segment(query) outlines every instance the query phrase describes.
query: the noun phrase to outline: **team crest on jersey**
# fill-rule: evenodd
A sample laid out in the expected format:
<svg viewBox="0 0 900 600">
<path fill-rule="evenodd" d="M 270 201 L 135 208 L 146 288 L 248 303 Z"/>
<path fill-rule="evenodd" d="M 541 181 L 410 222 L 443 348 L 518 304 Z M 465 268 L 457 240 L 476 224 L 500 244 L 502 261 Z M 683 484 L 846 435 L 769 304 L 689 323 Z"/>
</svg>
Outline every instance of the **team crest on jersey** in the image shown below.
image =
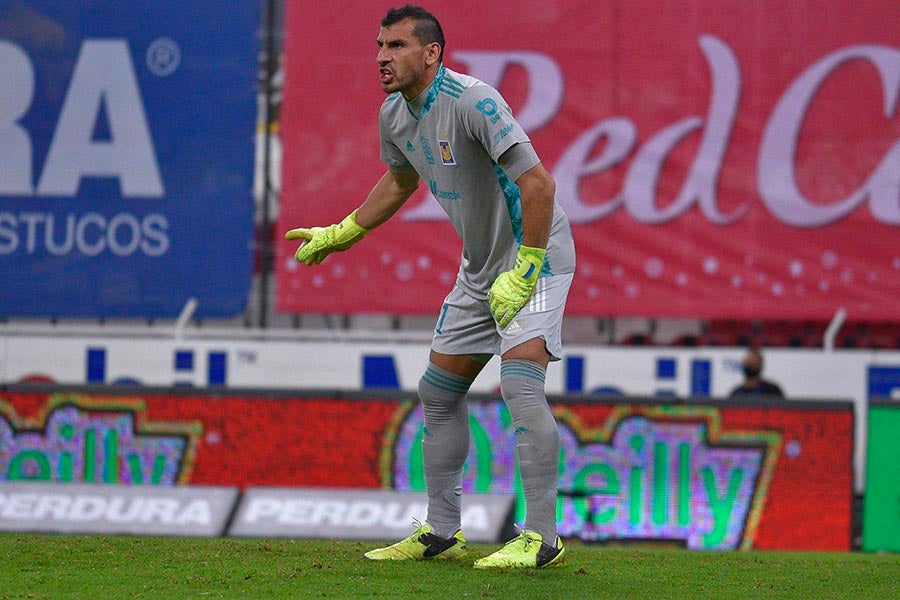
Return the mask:
<svg viewBox="0 0 900 600">
<path fill-rule="evenodd" d="M 438 140 L 440 150 L 441 160 L 443 165 L 457 165 L 455 160 L 450 142 L 447 140 Z"/>
</svg>

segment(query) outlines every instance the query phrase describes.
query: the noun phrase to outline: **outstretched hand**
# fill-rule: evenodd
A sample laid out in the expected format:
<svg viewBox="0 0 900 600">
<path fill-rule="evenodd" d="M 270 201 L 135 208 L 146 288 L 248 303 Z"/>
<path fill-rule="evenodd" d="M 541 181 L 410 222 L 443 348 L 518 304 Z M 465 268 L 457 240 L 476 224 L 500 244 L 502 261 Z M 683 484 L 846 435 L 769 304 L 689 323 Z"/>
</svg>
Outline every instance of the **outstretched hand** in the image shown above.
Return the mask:
<svg viewBox="0 0 900 600">
<path fill-rule="evenodd" d="M 306 240 L 295 253 L 295 259 L 308 265 L 320 264 L 329 255 L 334 252 L 346 250 L 364 237 L 369 230 L 362 227 L 356 222 L 355 211 L 338 224 L 333 224 L 326 227 L 298 228 L 289 230 L 285 235 L 285 240 Z"/>
</svg>

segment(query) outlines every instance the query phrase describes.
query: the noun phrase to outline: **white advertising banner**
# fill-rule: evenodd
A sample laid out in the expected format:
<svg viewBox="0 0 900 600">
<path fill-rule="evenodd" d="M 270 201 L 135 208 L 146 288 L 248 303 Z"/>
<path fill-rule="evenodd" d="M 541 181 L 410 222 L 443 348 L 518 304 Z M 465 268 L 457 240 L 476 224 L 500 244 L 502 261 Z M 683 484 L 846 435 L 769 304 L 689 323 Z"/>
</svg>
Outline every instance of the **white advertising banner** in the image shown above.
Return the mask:
<svg viewBox="0 0 900 600">
<path fill-rule="evenodd" d="M 224 535 L 228 520 L 238 495 L 238 489 L 230 487 L 194 486 L 145 486 L 37 483 L 29 482 L 0 483 L 0 531 L 25 532 L 83 533 L 162 535 L 212 537 Z"/>
<path fill-rule="evenodd" d="M 274 488 L 256 487 L 245 490 L 229 534 L 233 536 L 381 540 L 401 539 L 409 535 L 414 520 L 425 522 L 427 507 L 427 499 L 425 493 L 371 490 L 289 488 Z M 501 542 L 512 532 L 515 495 L 472 494 L 466 497 L 461 518 L 468 542 Z"/>
</svg>

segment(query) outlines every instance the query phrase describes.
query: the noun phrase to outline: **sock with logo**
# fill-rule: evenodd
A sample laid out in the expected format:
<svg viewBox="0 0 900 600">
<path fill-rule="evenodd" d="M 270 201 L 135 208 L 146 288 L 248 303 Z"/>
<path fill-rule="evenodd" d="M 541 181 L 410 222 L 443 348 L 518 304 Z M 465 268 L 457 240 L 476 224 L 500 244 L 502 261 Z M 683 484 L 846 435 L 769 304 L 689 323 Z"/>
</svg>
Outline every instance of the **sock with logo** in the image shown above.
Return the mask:
<svg viewBox="0 0 900 600">
<path fill-rule="evenodd" d="M 465 397 L 473 380 L 457 375 L 430 363 L 419 382 L 418 391 L 424 414 L 423 454 L 424 470 L 428 496 L 428 513 L 426 521 L 432 528 L 434 534 L 446 538 L 451 537 L 461 527 L 461 503 L 463 467 L 469 451 L 469 435 L 468 414 Z"/>
<path fill-rule="evenodd" d="M 526 516 L 525 529 L 540 534 L 545 544 L 554 545 L 557 538 L 556 511 L 558 480 L 558 466 L 560 442 L 558 428 L 545 396 L 545 369 L 536 362 L 519 359 L 507 359 L 502 362 L 500 376 L 501 394 L 510 412 L 515 433 L 517 454 L 526 503 Z"/>
</svg>

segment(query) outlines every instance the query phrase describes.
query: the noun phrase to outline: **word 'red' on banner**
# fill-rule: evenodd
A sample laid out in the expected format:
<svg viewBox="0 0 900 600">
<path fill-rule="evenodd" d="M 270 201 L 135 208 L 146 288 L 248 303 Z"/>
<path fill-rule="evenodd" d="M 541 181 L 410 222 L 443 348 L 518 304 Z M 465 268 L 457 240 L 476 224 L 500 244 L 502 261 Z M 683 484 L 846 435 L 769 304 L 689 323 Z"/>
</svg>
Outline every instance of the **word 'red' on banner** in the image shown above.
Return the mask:
<svg viewBox="0 0 900 600">
<path fill-rule="evenodd" d="M 3 87 L 0 120 L 0 315 L 79 317 L 176 317 L 191 297 L 198 301 L 196 316 L 230 316 L 242 312 L 251 286 L 253 215 L 252 181 L 258 47 L 259 3 L 239 2 L 224 12 L 218 1 L 194 0 L 187 11 L 183 2 L 165 0 L 143 3 L 59 2 L 53 0 L 0 3 L 0 79 Z"/>
<path fill-rule="evenodd" d="M 882 299 L 900 294 L 900 256 L 896 242 L 900 220 L 899 88 L 900 56 L 895 20 L 877 17 L 897 12 L 894 0 L 835 0 L 820 8 L 766 0 L 730 3 L 707 0 L 585 2 L 557 0 L 537 17 L 512 3 L 424 1 L 441 20 L 447 37 L 446 65 L 491 84 L 503 93 L 557 183 L 556 197 L 572 221 L 579 263 L 566 308 L 570 314 L 829 320 L 841 306 L 857 320 L 896 318 L 895 307 Z M 286 17 L 286 84 L 283 112 L 284 166 L 280 229 L 336 222 L 359 204 L 387 167 L 379 161 L 377 113 L 384 97 L 377 80 L 374 41 L 384 9 L 361 0 L 340 11 L 288 3 Z M 390 220 L 352 250 L 331 256 L 315 269 L 294 262 L 295 242 L 280 241 L 277 254 L 278 310 L 289 312 L 344 312 L 435 313 L 456 277 L 460 243 L 432 195 L 426 173 L 419 192 Z M 339 94 L 310 94 L 309 89 L 329 89 L 338 70 L 347 82 Z M 316 51 L 340 32 L 342 52 L 329 57 Z M 437 147 L 437 139 L 410 144 Z"/>
</svg>

